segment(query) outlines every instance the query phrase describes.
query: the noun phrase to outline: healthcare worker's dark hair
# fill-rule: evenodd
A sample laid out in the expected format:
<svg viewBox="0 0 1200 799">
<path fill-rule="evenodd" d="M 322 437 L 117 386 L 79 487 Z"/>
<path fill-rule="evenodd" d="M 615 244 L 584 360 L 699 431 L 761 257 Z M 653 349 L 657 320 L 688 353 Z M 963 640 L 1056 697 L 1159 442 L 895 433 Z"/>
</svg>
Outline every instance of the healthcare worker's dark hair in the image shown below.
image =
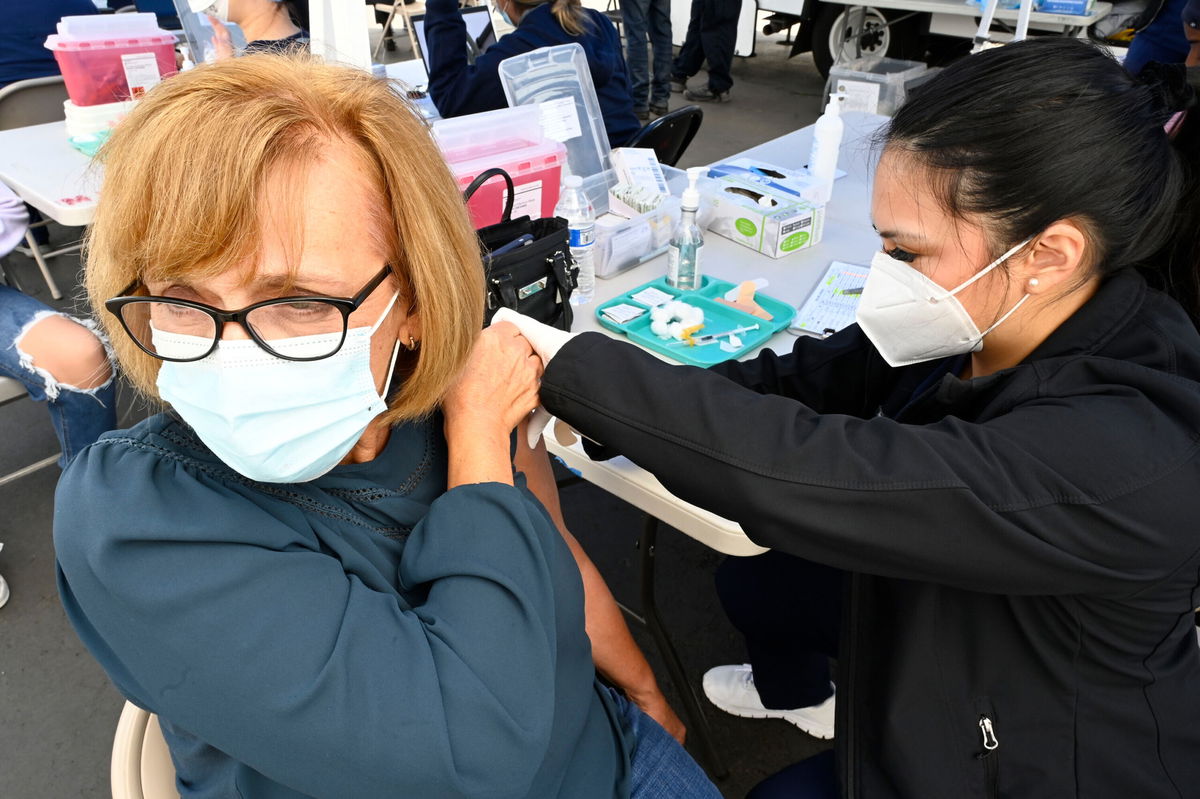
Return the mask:
<svg viewBox="0 0 1200 799">
<path fill-rule="evenodd" d="M 1179 300 L 1196 321 L 1200 316 L 1197 239 L 1200 223 L 1200 107 L 1185 116 L 1172 141 L 1163 127 L 1196 101 L 1184 67 L 1149 66 L 1138 79 L 1130 76 L 1107 52 L 1084 40 L 1044 37 L 1014 43 L 973 55 L 952 65 L 920 87 L 898 111 L 882 135 L 885 152 L 898 150 L 930 170 L 939 199 L 954 218 L 982 218 L 996 255 L 1060 220 L 1074 220 L 1087 233 L 1091 266 L 1106 274 L 1130 266 L 1142 267 L 1154 283 Z"/>
<path fill-rule="evenodd" d="M 293 22 L 295 24 L 306 32 L 310 30 L 309 13 L 308 0 L 278 0 L 286 7 L 287 11 Z"/>
</svg>

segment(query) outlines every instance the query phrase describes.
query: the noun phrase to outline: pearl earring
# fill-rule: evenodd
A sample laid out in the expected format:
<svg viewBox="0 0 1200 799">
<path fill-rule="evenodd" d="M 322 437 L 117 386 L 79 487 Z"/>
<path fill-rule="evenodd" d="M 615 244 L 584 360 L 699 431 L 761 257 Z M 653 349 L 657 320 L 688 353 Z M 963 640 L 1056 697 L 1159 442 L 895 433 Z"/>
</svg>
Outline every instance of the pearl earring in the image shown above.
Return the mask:
<svg viewBox="0 0 1200 799">
<path fill-rule="evenodd" d="M 1039 284 L 1039 280 L 1036 278 L 1031 278 L 1028 282 L 1029 288 L 1036 288 Z"/>
</svg>

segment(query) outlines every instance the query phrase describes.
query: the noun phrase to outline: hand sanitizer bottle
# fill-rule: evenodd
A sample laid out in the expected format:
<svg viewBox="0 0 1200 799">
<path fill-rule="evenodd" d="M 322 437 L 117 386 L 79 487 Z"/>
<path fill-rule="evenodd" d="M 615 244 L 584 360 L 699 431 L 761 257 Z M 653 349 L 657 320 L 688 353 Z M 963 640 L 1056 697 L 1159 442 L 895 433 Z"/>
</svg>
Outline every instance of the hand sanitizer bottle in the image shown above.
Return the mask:
<svg viewBox="0 0 1200 799">
<path fill-rule="evenodd" d="M 840 94 L 835 94 L 830 97 L 824 112 L 814 125 L 812 147 L 808 163 L 808 169 L 812 177 L 818 181 L 821 205 L 827 203 L 831 197 L 836 173 L 840 144 L 843 136 L 844 124 L 840 116 L 840 105 L 844 96 Z"/>
<path fill-rule="evenodd" d="M 668 261 L 667 282 L 670 286 L 685 290 L 699 289 L 702 284 L 701 259 L 703 248 L 703 235 L 696 221 L 696 213 L 698 209 L 700 197 L 697 184 L 700 177 L 707 173 L 707 167 L 693 167 L 688 170 L 689 184 L 683 193 L 681 205 L 682 213 L 680 221 L 671 238 L 668 251 Z"/>
</svg>

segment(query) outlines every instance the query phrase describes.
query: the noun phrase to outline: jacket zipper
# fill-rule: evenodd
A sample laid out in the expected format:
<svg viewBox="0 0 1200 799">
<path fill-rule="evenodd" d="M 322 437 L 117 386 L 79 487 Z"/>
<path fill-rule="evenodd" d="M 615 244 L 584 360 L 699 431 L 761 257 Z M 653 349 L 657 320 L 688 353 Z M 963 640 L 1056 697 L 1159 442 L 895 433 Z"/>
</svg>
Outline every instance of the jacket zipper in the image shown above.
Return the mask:
<svg viewBox="0 0 1200 799">
<path fill-rule="evenodd" d="M 989 799 L 998 799 L 998 741 L 995 735 L 993 722 L 989 716 L 980 714 L 978 725 L 982 736 L 983 751 L 977 756 L 983 763 L 985 778 L 985 796 Z"/>
<path fill-rule="evenodd" d="M 844 759 L 843 783 L 846 797 L 853 799 L 858 797 L 856 778 L 857 773 L 856 708 L 854 686 L 857 678 L 856 669 L 859 589 L 862 575 L 851 572 L 846 606 L 847 622 L 846 633 L 843 637 L 844 651 L 839 653 L 845 658 L 845 679 L 838 686 L 838 697 L 839 707 L 846 706 L 841 718 L 846 720 L 846 729 L 837 729 L 837 736 L 842 740 Z"/>
</svg>

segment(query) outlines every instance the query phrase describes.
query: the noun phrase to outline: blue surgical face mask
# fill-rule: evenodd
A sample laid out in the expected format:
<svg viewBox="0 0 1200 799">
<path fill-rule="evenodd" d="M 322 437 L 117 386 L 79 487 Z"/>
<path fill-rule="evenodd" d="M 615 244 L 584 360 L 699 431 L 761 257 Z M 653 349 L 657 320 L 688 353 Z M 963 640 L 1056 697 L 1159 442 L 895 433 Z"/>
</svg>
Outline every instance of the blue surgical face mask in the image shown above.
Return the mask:
<svg viewBox="0 0 1200 799">
<path fill-rule="evenodd" d="M 508 25 L 516 29 L 517 25 L 512 19 L 505 8 L 496 3 L 495 7 L 503 21 Z"/>
<path fill-rule="evenodd" d="M 159 393 L 223 462 L 249 479 L 270 483 L 295 483 L 315 480 L 338 464 L 356 443 L 370 422 L 387 408 L 385 398 L 378 393 L 370 365 L 371 339 L 399 295 L 395 293 L 375 325 L 349 329 L 341 348 L 331 357 L 313 361 L 288 361 L 267 353 L 251 340 L 221 340 L 216 350 L 201 361 L 181 363 L 165 361 L 156 379 Z M 337 333 L 272 341 L 271 346 L 281 352 L 301 355 L 315 347 L 328 351 L 328 339 Z M 153 340 L 160 349 L 210 345 L 211 340 L 154 330 Z M 384 390 L 390 381 L 399 345 L 397 341 L 392 354 Z"/>
</svg>

